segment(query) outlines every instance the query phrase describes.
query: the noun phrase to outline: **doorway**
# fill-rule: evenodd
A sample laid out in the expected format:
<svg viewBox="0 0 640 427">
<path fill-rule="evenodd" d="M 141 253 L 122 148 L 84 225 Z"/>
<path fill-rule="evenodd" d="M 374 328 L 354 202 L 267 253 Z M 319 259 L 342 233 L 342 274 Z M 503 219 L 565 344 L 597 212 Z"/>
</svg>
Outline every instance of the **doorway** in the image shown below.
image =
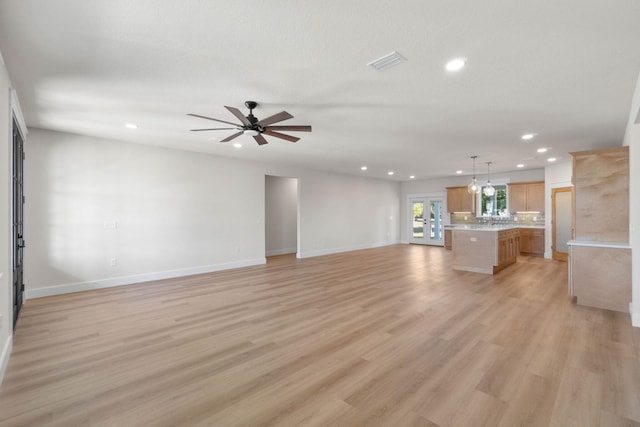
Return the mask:
<svg viewBox="0 0 640 427">
<path fill-rule="evenodd" d="M 561 188 L 556 188 L 552 189 L 552 258 L 556 260 L 567 261 L 569 249 L 567 242 L 573 239 L 573 187 L 565 187 Z"/>
<path fill-rule="evenodd" d="M 409 242 L 415 244 L 422 244 L 429 245 L 444 246 L 444 241 L 443 220 L 442 216 L 443 212 L 443 198 L 415 197 L 417 198 L 410 198 L 409 205 L 410 222 Z"/>
<path fill-rule="evenodd" d="M 23 253 L 25 245 L 23 236 L 24 228 L 24 148 L 24 139 L 17 122 L 13 118 L 12 127 L 13 140 L 12 195 L 12 221 L 13 285 L 13 328 L 15 329 L 19 313 L 22 307 L 24 292 L 23 267 Z"/>
<path fill-rule="evenodd" d="M 298 248 L 298 179 L 285 177 L 265 175 L 265 253 L 266 257 L 288 254 L 297 254 Z"/>
</svg>

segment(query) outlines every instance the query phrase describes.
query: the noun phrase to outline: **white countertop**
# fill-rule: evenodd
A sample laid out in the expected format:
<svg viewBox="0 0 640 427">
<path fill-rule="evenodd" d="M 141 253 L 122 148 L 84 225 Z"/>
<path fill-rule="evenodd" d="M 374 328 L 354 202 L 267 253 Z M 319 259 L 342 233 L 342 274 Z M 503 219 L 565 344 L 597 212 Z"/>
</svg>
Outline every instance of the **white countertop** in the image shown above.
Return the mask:
<svg viewBox="0 0 640 427">
<path fill-rule="evenodd" d="M 452 225 L 445 225 L 445 228 L 450 228 L 454 230 L 461 230 L 484 231 L 499 231 L 517 229 L 523 228 L 536 229 L 544 229 L 544 226 L 527 225 L 505 224 L 496 224 L 492 225 L 488 224 L 484 225 L 476 224 L 471 225 L 457 224 Z"/>
<path fill-rule="evenodd" d="M 566 243 L 570 246 L 596 247 L 614 248 L 623 249 L 631 249 L 630 243 L 622 242 L 606 242 L 596 241 L 576 240 L 572 240 Z"/>
</svg>

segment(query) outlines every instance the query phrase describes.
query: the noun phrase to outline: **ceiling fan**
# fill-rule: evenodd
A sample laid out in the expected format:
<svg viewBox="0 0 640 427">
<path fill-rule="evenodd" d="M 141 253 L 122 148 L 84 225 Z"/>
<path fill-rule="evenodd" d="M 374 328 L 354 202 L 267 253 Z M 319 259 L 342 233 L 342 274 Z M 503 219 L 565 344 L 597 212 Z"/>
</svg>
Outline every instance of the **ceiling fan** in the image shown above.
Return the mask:
<svg viewBox="0 0 640 427">
<path fill-rule="evenodd" d="M 224 128 L 214 128 L 192 129 L 192 131 L 230 130 L 234 129 L 239 131 L 220 141 L 221 142 L 227 142 L 232 140 L 243 134 L 251 135 L 260 146 L 268 143 L 263 134 L 283 139 L 292 142 L 297 142 L 300 138 L 284 134 L 277 131 L 292 131 L 311 132 L 311 126 L 305 125 L 283 125 L 271 126 L 271 125 L 294 117 L 286 111 L 281 112 L 260 120 L 253 115 L 252 111 L 258 104 L 254 101 L 246 101 L 245 105 L 249 110 L 249 115 L 245 117 L 239 109 L 233 107 L 225 106 L 242 124 L 239 124 L 191 113 L 186 115 L 215 121 L 235 126 Z"/>
</svg>

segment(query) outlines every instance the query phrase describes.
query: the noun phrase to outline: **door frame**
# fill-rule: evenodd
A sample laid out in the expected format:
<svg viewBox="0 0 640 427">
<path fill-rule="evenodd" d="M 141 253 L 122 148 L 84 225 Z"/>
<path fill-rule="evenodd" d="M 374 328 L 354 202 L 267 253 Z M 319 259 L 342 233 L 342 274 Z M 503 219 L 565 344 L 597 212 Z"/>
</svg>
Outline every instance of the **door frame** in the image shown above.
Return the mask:
<svg viewBox="0 0 640 427">
<path fill-rule="evenodd" d="M 574 214 L 573 216 L 574 207 L 573 186 L 567 186 L 564 187 L 551 188 L 551 203 L 552 207 L 551 228 L 551 232 L 552 236 L 551 243 L 552 259 L 567 262 L 568 260 L 568 252 L 562 252 L 556 251 L 556 202 L 555 195 L 558 193 L 569 192 L 571 196 L 571 240 L 574 236 Z"/>
<path fill-rule="evenodd" d="M 407 242 L 411 244 L 420 244 L 434 246 L 440 246 L 444 247 L 444 226 L 449 224 L 449 216 L 447 215 L 446 194 L 445 192 L 440 192 L 436 193 L 427 193 L 407 194 L 407 212 L 406 216 L 408 220 L 407 235 Z M 413 234 L 413 217 L 412 202 L 416 199 L 424 199 L 427 208 L 430 200 L 438 200 L 440 201 L 443 232 L 441 241 L 435 241 L 427 242 L 426 235 L 423 242 L 415 241 L 412 236 Z"/>
<path fill-rule="evenodd" d="M 13 182 L 14 166 L 14 142 L 13 138 L 14 124 L 17 125 L 17 129 L 22 139 L 23 151 L 26 145 L 28 130 L 21 110 L 16 91 L 11 87 L 9 96 L 10 108 L 10 113 L 8 130 L 9 152 L 9 169 L 11 172 L 11 205 L 9 219 L 9 223 L 11 239 L 11 255 L 12 259 L 11 263 L 12 267 L 9 279 L 10 300 L 12 304 L 13 330 L 15 328 L 20 307 L 16 310 L 13 309 L 14 303 L 16 300 L 13 289 L 15 280 L 13 267 L 14 263 L 14 251 L 18 245 L 24 243 L 16 241 L 14 234 L 14 216 L 15 208 L 13 204 L 14 196 Z M 23 266 L 22 279 L 24 286 L 24 254 L 23 252 L 22 268 Z M 24 303 L 25 298 L 23 289 L 22 303 Z M 24 163 L 22 172 L 24 178 Z M 24 218 L 24 208 L 22 214 Z"/>
</svg>

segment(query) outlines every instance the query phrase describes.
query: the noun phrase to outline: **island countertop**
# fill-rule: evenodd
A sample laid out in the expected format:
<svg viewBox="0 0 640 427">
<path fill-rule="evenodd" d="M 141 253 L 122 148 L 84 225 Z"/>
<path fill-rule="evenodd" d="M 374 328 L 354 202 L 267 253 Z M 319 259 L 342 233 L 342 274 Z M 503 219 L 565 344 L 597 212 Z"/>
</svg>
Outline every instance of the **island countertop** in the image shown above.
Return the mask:
<svg viewBox="0 0 640 427">
<path fill-rule="evenodd" d="M 531 229 L 543 229 L 546 227 L 539 225 L 528 225 L 506 224 L 473 224 L 469 225 L 465 224 L 452 224 L 450 225 L 445 225 L 444 228 L 449 228 L 453 230 L 463 230 L 484 231 L 488 231 L 493 232 L 498 231 L 518 229 L 524 228 Z"/>
</svg>

